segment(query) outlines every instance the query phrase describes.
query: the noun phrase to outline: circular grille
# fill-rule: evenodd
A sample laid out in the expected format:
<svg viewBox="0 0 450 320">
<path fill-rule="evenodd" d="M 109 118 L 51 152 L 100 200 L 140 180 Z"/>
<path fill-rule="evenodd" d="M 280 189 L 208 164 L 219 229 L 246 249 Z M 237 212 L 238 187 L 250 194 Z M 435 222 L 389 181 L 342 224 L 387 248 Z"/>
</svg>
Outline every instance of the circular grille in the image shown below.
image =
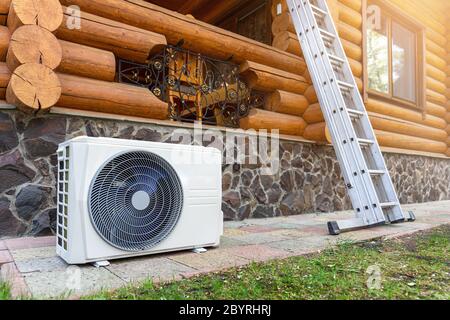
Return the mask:
<svg viewBox="0 0 450 320">
<path fill-rule="evenodd" d="M 157 245 L 169 235 L 177 223 L 182 211 L 183 195 L 181 183 L 176 173 L 170 164 L 159 156 L 152 153 L 136 151 L 118 155 L 101 168 L 91 185 L 89 196 L 89 212 L 93 224 L 102 238 L 115 247 L 127 251 L 137 251 L 146 250 Z"/>
</svg>

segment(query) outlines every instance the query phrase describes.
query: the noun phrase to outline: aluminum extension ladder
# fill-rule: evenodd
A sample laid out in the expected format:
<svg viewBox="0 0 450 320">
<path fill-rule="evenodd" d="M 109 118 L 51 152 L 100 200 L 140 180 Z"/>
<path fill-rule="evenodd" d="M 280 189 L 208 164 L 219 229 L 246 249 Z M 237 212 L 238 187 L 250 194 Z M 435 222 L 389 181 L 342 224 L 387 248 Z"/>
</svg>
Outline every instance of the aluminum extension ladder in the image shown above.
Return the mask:
<svg viewBox="0 0 450 320">
<path fill-rule="evenodd" d="M 362 98 L 352 73 L 331 15 L 325 0 L 287 0 L 288 6 L 319 101 L 325 119 L 332 138 L 333 144 L 356 216 L 352 219 L 328 222 L 328 227 L 330 234 L 336 235 L 342 232 L 389 223 L 395 223 L 416 220 L 412 212 L 404 213 L 401 207 L 370 121 Z"/>
</svg>

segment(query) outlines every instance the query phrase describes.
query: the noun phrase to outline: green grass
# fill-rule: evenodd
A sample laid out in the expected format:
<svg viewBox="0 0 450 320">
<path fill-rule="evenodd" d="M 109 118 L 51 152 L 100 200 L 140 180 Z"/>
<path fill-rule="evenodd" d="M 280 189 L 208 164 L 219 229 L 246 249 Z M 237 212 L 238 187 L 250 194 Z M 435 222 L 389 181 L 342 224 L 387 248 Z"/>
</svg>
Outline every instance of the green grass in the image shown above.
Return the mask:
<svg viewBox="0 0 450 320">
<path fill-rule="evenodd" d="M 135 287 L 131 286 L 110 292 L 102 292 L 86 299 L 149 299 L 154 300 L 201 299 L 450 299 L 450 225 L 422 234 L 397 240 L 359 244 L 343 243 L 337 247 L 312 256 L 292 258 L 265 263 L 254 263 L 248 266 L 227 271 L 166 284 L 154 284 L 149 281 Z M 370 266 L 377 266 L 381 271 L 381 289 L 368 289 L 367 283 L 370 275 L 366 272 Z"/>
<path fill-rule="evenodd" d="M 10 291 L 10 287 L 9 284 L 0 281 L 0 301 L 3 300 L 9 300 L 11 297 Z"/>
</svg>

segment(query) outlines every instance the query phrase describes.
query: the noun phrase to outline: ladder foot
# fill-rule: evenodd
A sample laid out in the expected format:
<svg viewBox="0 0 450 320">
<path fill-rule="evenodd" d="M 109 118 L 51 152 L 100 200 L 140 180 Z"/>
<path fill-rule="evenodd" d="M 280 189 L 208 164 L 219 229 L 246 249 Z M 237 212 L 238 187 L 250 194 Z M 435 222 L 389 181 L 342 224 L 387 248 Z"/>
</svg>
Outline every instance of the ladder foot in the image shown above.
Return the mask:
<svg viewBox="0 0 450 320">
<path fill-rule="evenodd" d="M 416 221 L 416 217 L 413 211 L 410 211 L 408 212 L 409 216 L 407 219 L 408 222 L 412 222 Z"/>
<path fill-rule="evenodd" d="M 390 221 L 391 224 L 395 224 L 407 222 L 412 222 L 416 221 L 416 219 L 415 214 L 411 211 L 409 211 L 406 218 L 399 219 L 394 221 Z"/>
<path fill-rule="evenodd" d="M 330 221 L 332 222 L 328 222 L 328 228 L 330 235 L 338 235 L 342 232 L 341 231 L 338 225 L 337 221 Z"/>
</svg>

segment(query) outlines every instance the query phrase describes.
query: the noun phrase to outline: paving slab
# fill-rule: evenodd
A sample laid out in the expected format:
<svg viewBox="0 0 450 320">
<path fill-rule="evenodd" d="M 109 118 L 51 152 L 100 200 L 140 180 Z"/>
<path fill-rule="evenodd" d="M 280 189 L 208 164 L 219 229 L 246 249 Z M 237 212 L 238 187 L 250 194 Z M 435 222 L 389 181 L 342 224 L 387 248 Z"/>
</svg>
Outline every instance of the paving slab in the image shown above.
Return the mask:
<svg viewBox="0 0 450 320">
<path fill-rule="evenodd" d="M 0 266 L 4 264 L 9 263 L 14 261 L 13 258 L 8 250 L 1 250 L 0 253 Z"/>
<path fill-rule="evenodd" d="M 230 237 L 224 236 L 221 237 L 220 247 L 223 248 L 228 248 L 233 247 L 246 245 L 246 243 L 242 241 Z"/>
<path fill-rule="evenodd" d="M 259 262 L 264 261 L 275 259 L 284 258 L 289 256 L 289 252 L 264 245 L 247 245 L 245 246 L 240 246 L 232 248 L 226 249 L 227 253 L 233 254 L 238 257 L 244 258 L 248 260 L 253 261 Z"/>
<path fill-rule="evenodd" d="M 136 282 L 151 278 L 157 281 L 175 280 L 181 278 L 180 274 L 195 271 L 195 269 L 166 258 L 155 258 L 153 259 L 143 258 L 137 259 L 128 259 L 111 264 L 107 269 L 124 281 L 129 282 Z"/>
<path fill-rule="evenodd" d="M 264 261 L 319 252 L 341 242 L 350 241 L 354 242 L 396 238 L 450 223 L 450 201 L 428 203 L 402 206 L 406 211 L 413 210 L 418 218 L 416 222 L 382 226 L 345 233 L 338 236 L 329 236 L 327 228 L 327 221 L 344 219 L 354 216 L 350 211 L 326 214 L 311 214 L 234 222 L 226 222 L 221 244 L 219 248 L 211 249 L 202 254 L 187 252 L 174 253 L 112 261 L 110 267 L 97 269 L 91 266 L 69 266 L 55 254 L 55 237 L 11 239 L 0 241 L 0 277 L 12 284 L 13 296 L 18 297 L 30 295 L 39 298 L 47 297 L 58 298 L 69 295 L 80 296 L 104 289 L 113 289 L 130 283 L 150 279 L 156 282 L 177 280 L 248 264 L 254 261 Z"/>
<path fill-rule="evenodd" d="M 32 259 L 36 259 L 47 258 L 56 257 L 56 250 L 55 246 L 47 246 L 49 247 L 45 247 L 30 249 L 20 249 L 12 250 L 10 251 L 12 256 L 13 256 L 15 261 L 24 261 Z"/>
<path fill-rule="evenodd" d="M 250 260 L 240 257 L 234 255 L 225 249 L 212 249 L 205 253 L 199 254 L 186 253 L 176 254 L 169 257 L 172 260 L 180 263 L 191 268 L 201 271 L 223 270 L 224 269 L 240 266 L 250 263 Z"/>
<path fill-rule="evenodd" d="M 235 236 L 232 238 L 241 241 L 247 244 L 267 244 L 267 243 L 279 241 L 283 240 L 287 240 L 290 238 L 287 236 L 285 236 L 276 232 L 267 232 L 263 233 L 251 233 L 243 235 Z"/>
<path fill-rule="evenodd" d="M 124 286 L 125 282 L 105 268 L 83 267 L 70 266 L 64 270 L 57 270 L 42 272 L 35 272 L 24 274 L 25 282 L 35 298 L 62 298 L 72 295 L 87 294 L 97 292 L 103 290 L 108 290 Z"/>
<path fill-rule="evenodd" d="M 22 273 L 41 272 L 53 271 L 66 270 L 69 265 L 62 260 L 61 258 L 57 257 L 51 257 L 49 258 L 41 258 L 17 261 L 15 262 L 18 270 Z"/>
<path fill-rule="evenodd" d="M 25 238 L 21 238 L 4 240 L 7 247 L 10 250 L 28 249 L 35 248 L 54 246 L 55 246 L 55 237 L 51 236 L 48 237 L 30 238 L 29 237 Z"/>
</svg>

